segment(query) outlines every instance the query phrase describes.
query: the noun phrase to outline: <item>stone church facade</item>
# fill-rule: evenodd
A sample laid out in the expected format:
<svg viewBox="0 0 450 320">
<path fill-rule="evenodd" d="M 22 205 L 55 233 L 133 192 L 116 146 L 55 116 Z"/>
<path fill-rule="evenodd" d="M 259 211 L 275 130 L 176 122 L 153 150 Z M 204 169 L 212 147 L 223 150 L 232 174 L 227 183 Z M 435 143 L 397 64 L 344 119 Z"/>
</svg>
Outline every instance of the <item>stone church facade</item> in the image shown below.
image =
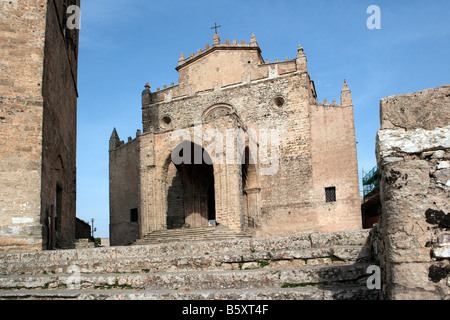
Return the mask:
<svg viewBox="0 0 450 320">
<path fill-rule="evenodd" d="M 179 82 L 152 92 L 150 84 L 146 84 L 142 97 L 142 131 L 138 130 L 135 139 L 129 137 L 127 142 L 121 141 L 115 128 L 109 141 L 110 168 L 110 245 L 126 245 L 156 230 L 184 228 L 222 227 L 239 232 L 243 231 L 257 237 L 361 229 L 361 217 L 353 107 L 351 93 L 345 81 L 342 88 L 340 104 L 323 102 L 318 102 L 315 86 L 307 70 L 307 59 L 302 46 L 298 46 L 296 59 L 271 62 L 264 60 L 254 34 L 248 44 L 244 41 L 221 42 L 219 35 L 215 33 L 212 46 L 208 45 L 187 57 L 182 53 L 178 62 Z"/>
</svg>

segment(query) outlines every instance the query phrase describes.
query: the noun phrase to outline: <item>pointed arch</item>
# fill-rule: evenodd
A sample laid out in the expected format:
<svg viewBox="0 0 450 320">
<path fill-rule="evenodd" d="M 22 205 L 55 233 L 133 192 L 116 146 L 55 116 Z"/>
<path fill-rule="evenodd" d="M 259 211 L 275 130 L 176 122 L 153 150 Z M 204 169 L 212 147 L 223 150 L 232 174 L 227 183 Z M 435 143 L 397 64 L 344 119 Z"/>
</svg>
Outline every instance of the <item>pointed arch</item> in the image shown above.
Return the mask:
<svg viewBox="0 0 450 320">
<path fill-rule="evenodd" d="M 215 220 L 215 201 L 214 178 L 214 172 L 210 157 L 206 151 L 200 146 L 190 141 L 184 140 L 173 149 L 170 156 L 170 162 L 167 158 L 164 169 L 166 190 L 165 198 L 166 202 L 166 220 L 168 229 L 179 228 L 184 226 L 197 227 L 205 227 L 209 225 L 209 220 Z M 174 155 L 179 157 L 174 159 Z"/>
</svg>

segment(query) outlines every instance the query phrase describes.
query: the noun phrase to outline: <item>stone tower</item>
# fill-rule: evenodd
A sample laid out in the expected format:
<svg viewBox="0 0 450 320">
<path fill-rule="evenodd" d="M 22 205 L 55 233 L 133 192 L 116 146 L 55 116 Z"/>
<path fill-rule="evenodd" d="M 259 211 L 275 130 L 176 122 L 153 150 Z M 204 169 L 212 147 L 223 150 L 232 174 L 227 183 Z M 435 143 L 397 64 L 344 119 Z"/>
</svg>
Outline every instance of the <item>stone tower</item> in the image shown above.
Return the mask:
<svg viewBox="0 0 450 320">
<path fill-rule="evenodd" d="M 168 229 L 222 227 L 235 232 L 245 232 L 257 236 L 280 235 L 361 229 L 361 219 L 353 108 L 348 87 L 344 88 L 342 105 L 318 103 L 314 84 L 308 73 L 306 55 L 301 44 L 297 49 L 295 58 L 265 62 L 254 34 L 249 42 L 235 40 L 222 42 L 218 34 L 214 34 L 213 44 L 188 55 L 182 53 L 175 68 L 179 74 L 179 83 L 152 90 L 148 82 L 142 94 L 142 118 L 143 130 L 125 143 L 119 139 L 115 129 L 110 139 L 110 237 L 112 245 L 126 245 L 155 231 Z"/>
<path fill-rule="evenodd" d="M 71 247 L 75 236 L 76 166 L 76 147 L 78 36 L 79 29 L 67 28 L 66 21 L 70 16 L 67 9 L 72 5 L 80 6 L 80 0 L 37 0 L 23 1 L 13 0 L 7 1 L 1 0 L 0 5 L 0 54 L 2 58 L 0 64 L 0 243 L 0 251 L 25 250 L 39 250 L 57 247 Z"/>
</svg>

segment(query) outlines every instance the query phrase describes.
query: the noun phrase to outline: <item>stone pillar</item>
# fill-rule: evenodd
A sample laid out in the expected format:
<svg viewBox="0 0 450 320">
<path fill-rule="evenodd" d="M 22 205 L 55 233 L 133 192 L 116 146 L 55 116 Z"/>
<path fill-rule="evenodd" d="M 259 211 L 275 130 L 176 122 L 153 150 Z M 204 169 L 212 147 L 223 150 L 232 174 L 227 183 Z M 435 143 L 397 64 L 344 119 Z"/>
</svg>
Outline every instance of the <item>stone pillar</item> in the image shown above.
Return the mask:
<svg viewBox="0 0 450 320">
<path fill-rule="evenodd" d="M 220 43 L 220 38 L 218 34 L 214 34 L 213 39 L 213 45 L 219 45 Z"/>
<path fill-rule="evenodd" d="M 260 193 L 261 189 L 259 188 L 246 188 L 245 192 L 247 196 L 247 217 L 246 226 L 253 228 L 257 227 L 260 220 Z"/>
<path fill-rule="evenodd" d="M 141 238 L 152 231 L 160 229 L 161 220 L 163 220 L 161 210 L 163 203 L 161 200 L 163 191 L 164 184 L 156 184 L 155 181 L 160 181 L 162 174 L 163 168 L 156 167 L 155 162 L 154 144 L 155 138 L 155 133 L 147 133 L 139 136 L 140 145 L 139 148 L 139 202 L 140 206 L 139 223 L 139 237 Z"/>
<path fill-rule="evenodd" d="M 214 170 L 215 182 L 216 220 L 219 225 L 222 225 L 236 231 L 241 231 L 243 227 L 244 218 L 243 214 L 242 187 L 241 164 L 217 164 Z"/>
<path fill-rule="evenodd" d="M 302 46 L 300 45 L 299 45 L 297 54 L 296 59 L 297 70 L 300 71 L 307 72 L 307 59 Z"/>
<path fill-rule="evenodd" d="M 441 299 L 448 298 L 450 291 L 450 253 L 450 199 L 450 85 L 441 87 L 408 94 L 389 97 L 381 100 L 381 127 L 377 135 L 377 159 L 381 174 L 381 191 L 382 213 L 380 222 L 376 228 L 378 239 L 376 247 L 382 273 L 382 291 L 384 299 Z"/>
</svg>

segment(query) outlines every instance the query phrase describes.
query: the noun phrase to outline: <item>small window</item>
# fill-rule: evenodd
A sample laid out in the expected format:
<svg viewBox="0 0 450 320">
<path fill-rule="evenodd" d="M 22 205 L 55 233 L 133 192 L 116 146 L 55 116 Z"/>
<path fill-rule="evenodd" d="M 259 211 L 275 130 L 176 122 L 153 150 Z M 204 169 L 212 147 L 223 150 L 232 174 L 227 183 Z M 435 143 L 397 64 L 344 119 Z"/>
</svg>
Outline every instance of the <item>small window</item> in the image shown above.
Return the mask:
<svg viewBox="0 0 450 320">
<path fill-rule="evenodd" d="M 326 202 L 335 202 L 336 200 L 336 188 L 334 187 L 327 187 L 329 188 L 325 188 Z"/>
<path fill-rule="evenodd" d="M 160 119 L 160 126 L 163 130 L 164 129 L 168 128 L 172 121 L 172 120 L 169 116 L 165 116 Z"/>
<path fill-rule="evenodd" d="M 285 103 L 285 101 L 283 97 L 279 96 L 280 97 L 276 97 L 273 101 L 274 106 L 278 107 L 279 108 L 283 107 Z"/>
<path fill-rule="evenodd" d="M 130 210 L 130 221 L 133 222 L 138 222 L 138 209 L 136 208 L 134 208 Z"/>
</svg>

